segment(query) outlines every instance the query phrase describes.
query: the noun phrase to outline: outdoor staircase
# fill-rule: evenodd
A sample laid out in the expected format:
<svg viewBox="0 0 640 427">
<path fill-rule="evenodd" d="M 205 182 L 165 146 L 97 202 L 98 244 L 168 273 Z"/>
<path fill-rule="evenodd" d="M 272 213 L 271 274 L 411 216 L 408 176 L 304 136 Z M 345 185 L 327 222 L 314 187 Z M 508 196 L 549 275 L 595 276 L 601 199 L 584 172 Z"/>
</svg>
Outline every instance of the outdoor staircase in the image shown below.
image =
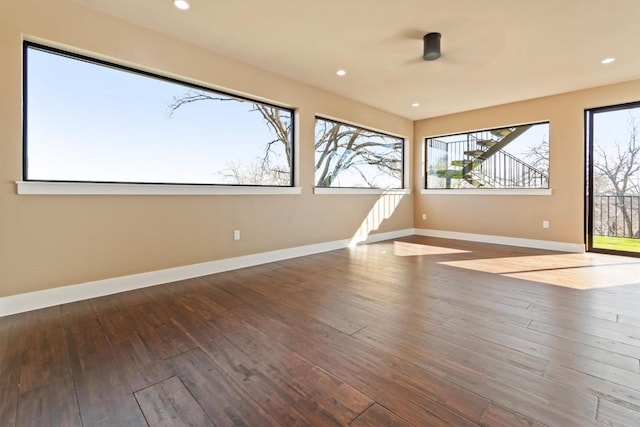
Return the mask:
<svg viewBox="0 0 640 427">
<path fill-rule="evenodd" d="M 446 188 L 451 188 L 452 179 L 466 182 L 467 186 L 478 188 L 484 187 L 488 188 L 539 187 L 548 185 L 548 176 L 534 167 L 503 150 L 509 144 L 530 129 L 532 125 L 522 125 L 472 134 L 468 134 L 468 140 L 459 142 L 447 143 L 447 153 L 453 159 L 444 167 L 434 171 L 435 175 L 446 180 Z M 453 143 L 461 146 L 451 147 Z"/>
</svg>

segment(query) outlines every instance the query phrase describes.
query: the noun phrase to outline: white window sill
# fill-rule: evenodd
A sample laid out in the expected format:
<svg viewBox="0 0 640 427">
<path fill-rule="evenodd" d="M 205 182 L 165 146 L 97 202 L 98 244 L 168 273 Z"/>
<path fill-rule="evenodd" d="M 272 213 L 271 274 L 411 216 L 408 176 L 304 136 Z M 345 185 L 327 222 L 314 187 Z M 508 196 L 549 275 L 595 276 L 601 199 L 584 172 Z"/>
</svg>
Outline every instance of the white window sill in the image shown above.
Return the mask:
<svg viewBox="0 0 640 427">
<path fill-rule="evenodd" d="M 548 196 L 552 195 L 552 189 L 438 189 L 440 190 L 432 189 L 422 189 L 420 192 L 421 195 L 463 195 L 488 196 L 486 195 L 495 196 Z"/>
<path fill-rule="evenodd" d="M 292 195 L 301 194 L 302 187 L 271 187 L 231 186 L 164 184 L 137 184 L 115 183 L 86 183 L 62 182 L 16 181 L 17 193 L 21 195 L 185 195 L 189 196 L 196 195 Z"/>
<path fill-rule="evenodd" d="M 314 190 L 314 194 L 323 195 L 357 195 L 361 194 L 366 195 L 366 194 L 377 195 L 407 195 L 411 194 L 411 189 L 388 189 L 366 188 L 338 188 L 316 187 Z"/>
</svg>

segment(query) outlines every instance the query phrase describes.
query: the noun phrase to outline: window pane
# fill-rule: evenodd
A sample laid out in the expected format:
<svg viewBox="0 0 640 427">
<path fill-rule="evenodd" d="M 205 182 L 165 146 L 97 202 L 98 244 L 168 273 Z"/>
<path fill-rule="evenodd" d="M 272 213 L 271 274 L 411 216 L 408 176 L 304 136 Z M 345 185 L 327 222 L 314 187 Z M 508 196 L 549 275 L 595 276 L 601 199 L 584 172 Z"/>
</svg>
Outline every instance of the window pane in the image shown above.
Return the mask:
<svg viewBox="0 0 640 427">
<path fill-rule="evenodd" d="M 315 175 L 317 187 L 368 188 L 403 188 L 403 139 L 358 127 L 322 118 L 316 118 L 315 127 Z"/>
<path fill-rule="evenodd" d="M 426 188 L 432 189 L 508 188 L 549 188 L 549 123 L 544 123 L 523 125 L 431 138 L 426 139 Z"/>
<path fill-rule="evenodd" d="M 132 70 L 45 48 L 37 45 L 26 44 L 26 164 L 25 179 L 53 181 L 220 184 L 292 186 L 292 141 L 293 111 Z"/>
</svg>

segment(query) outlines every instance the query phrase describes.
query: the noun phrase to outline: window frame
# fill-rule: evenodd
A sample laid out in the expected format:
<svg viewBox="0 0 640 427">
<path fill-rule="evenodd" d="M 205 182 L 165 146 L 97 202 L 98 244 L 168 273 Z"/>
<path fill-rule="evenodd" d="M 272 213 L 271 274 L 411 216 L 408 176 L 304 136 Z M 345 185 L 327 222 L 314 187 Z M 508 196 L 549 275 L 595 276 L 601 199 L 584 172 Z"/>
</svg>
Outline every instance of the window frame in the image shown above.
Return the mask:
<svg viewBox="0 0 640 427">
<path fill-rule="evenodd" d="M 400 194 L 410 194 L 410 188 L 408 188 L 406 175 L 407 167 L 406 163 L 407 159 L 407 138 L 402 136 L 379 130 L 353 123 L 323 115 L 317 114 L 314 117 L 314 166 L 313 170 L 314 178 L 314 194 L 385 194 L 389 193 Z M 346 126 L 358 128 L 368 132 L 375 133 L 385 137 L 400 139 L 402 142 L 401 157 L 400 161 L 401 165 L 401 175 L 400 179 L 401 187 L 342 187 L 331 187 L 319 186 L 316 184 L 315 169 L 315 142 L 315 132 L 317 120 L 322 120 Z"/>
<path fill-rule="evenodd" d="M 301 189 L 298 185 L 298 172 L 297 168 L 298 150 L 297 126 L 298 114 L 295 108 L 236 93 L 210 86 L 122 64 L 111 60 L 107 60 L 29 40 L 23 40 L 22 74 L 23 78 L 22 91 L 22 181 L 16 181 L 18 194 L 98 194 L 115 195 L 119 194 L 152 195 L 164 194 L 173 195 L 201 195 L 286 194 L 301 194 Z M 28 96 L 29 92 L 28 77 L 28 49 L 33 49 L 75 60 L 79 60 L 92 64 L 143 77 L 180 85 L 188 89 L 199 90 L 232 98 L 240 101 L 260 104 L 288 112 L 291 117 L 291 128 L 290 181 L 288 185 L 235 184 L 227 183 L 182 183 L 160 182 L 109 181 L 64 180 L 46 179 L 29 179 L 28 174 Z"/>
<path fill-rule="evenodd" d="M 491 127 L 452 133 L 441 134 L 423 137 L 423 150 L 422 154 L 424 159 L 422 170 L 424 177 L 423 186 L 421 190 L 421 194 L 434 194 L 485 195 L 551 195 L 553 191 L 551 185 L 551 153 L 550 149 L 551 143 L 550 138 L 551 120 L 540 120 L 542 121 L 524 122 L 500 126 Z M 549 127 L 549 135 L 547 143 L 549 147 L 549 172 L 547 178 L 547 187 L 516 187 L 494 188 L 432 188 L 428 187 L 428 140 L 446 137 L 452 137 L 481 132 L 489 132 L 502 129 L 514 127 L 530 125 L 534 126 L 547 123 Z M 519 157 L 515 157 L 521 161 L 523 160 Z"/>
</svg>

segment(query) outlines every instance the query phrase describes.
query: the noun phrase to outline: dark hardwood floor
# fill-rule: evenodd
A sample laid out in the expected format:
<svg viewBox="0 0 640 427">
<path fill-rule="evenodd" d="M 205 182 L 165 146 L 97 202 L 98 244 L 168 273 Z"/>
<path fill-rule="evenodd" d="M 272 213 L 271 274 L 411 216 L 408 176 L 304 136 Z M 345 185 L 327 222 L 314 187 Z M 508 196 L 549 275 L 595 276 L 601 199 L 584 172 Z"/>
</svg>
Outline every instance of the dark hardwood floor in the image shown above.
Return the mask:
<svg viewBox="0 0 640 427">
<path fill-rule="evenodd" d="M 407 238 L 283 261 L 0 318 L 0 426 L 182 426 L 295 426 L 301 425 L 404 426 L 640 426 L 640 259 L 582 254 L 566 254 L 412 236 Z"/>
</svg>

